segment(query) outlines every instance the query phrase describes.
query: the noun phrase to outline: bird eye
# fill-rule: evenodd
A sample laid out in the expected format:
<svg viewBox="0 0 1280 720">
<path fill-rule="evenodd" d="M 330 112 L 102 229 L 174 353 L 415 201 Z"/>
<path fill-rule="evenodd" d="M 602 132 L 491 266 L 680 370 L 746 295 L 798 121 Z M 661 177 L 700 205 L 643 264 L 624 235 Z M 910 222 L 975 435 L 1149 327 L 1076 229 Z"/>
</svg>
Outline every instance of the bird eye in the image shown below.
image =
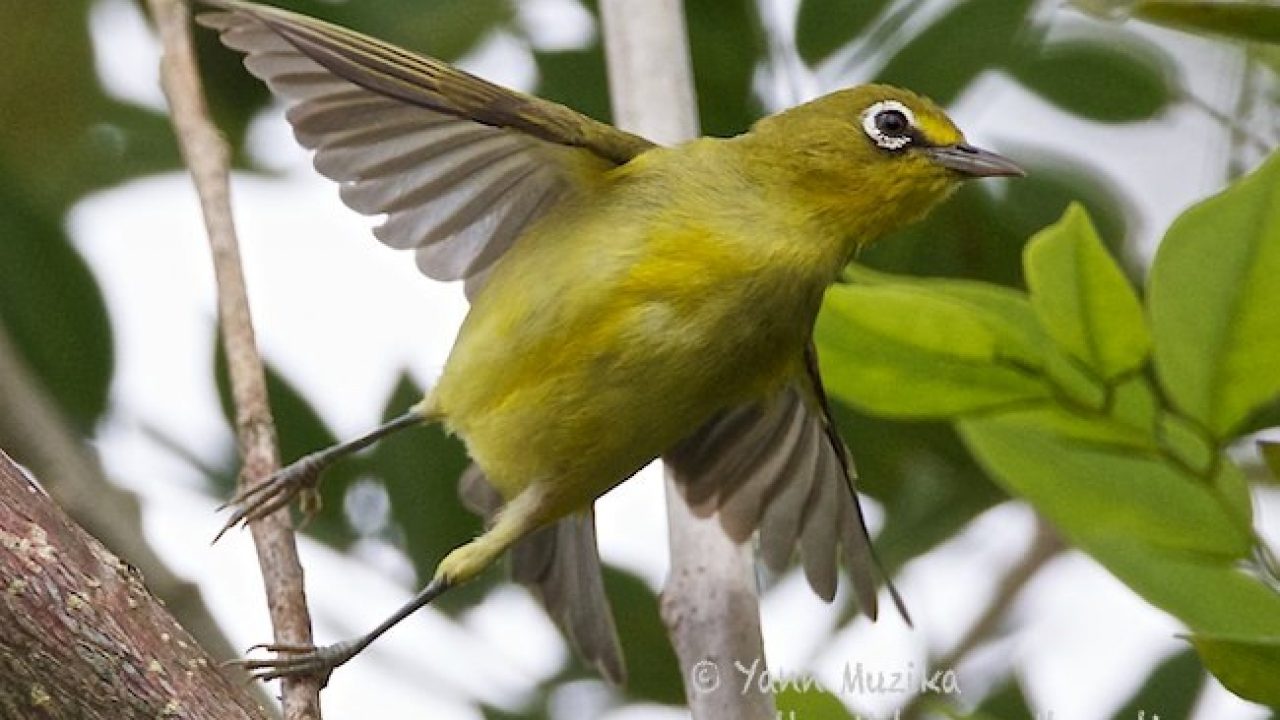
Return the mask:
<svg viewBox="0 0 1280 720">
<path fill-rule="evenodd" d="M 875 124 L 878 130 L 882 133 L 889 136 L 900 136 L 904 134 L 909 127 L 909 122 L 906 117 L 901 111 L 894 109 L 888 109 L 877 113 L 875 117 Z"/>
<path fill-rule="evenodd" d="M 868 137 L 880 147 L 889 150 L 899 150 L 910 144 L 913 138 L 914 116 L 910 109 L 901 103 L 893 100 L 887 100 L 873 104 L 863 113 L 862 126 Z"/>
</svg>

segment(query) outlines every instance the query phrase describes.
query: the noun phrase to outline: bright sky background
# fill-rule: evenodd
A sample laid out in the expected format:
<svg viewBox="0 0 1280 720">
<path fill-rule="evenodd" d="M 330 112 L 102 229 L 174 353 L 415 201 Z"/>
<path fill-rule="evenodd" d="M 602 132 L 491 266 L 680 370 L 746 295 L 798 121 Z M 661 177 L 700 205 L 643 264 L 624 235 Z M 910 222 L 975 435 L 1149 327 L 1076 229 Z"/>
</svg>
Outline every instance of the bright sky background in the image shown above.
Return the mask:
<svg viewBox="0 0 1280 720">
<path fill-rule="evenodd" d="M 222 522 L 196 471 L 141 433 L 143 425 L 158 427 L 202 458 L 220 458 L 231 444 L 211 381 L 214 309 L 212 277 L 194 195 L 185 175 L 176 173 L 134 182 L 87 198 L 70 215 L 70 230 L 106 293 L 115 333 L 117 364 L 110 414 L 95 441 L 110 472 L 144 497 L 146 532 L 173 569 L 197 581 L 233 643 L 243 647 L 270 637 L 257 568 L 246 533 L 235 533 L 212 547 L 208 542 Z M 436 376 L 467 308 L 458 287 L 428 281 L 416 273 L 411 259 L 371 240 L 371 222 L 346 209 L 294 143 L 278 109 L 253 127 L 253 152 L 280 177 L 236 175 L 234 198 L 259 341 L 267 358 L 308 397 L 339 436 L 349 437 L 372 427 L 398 373 L 407 366 L 424 385 Z M 1177 622 L 1144 603 L 1090 560 L 1073 552 L 1054 562 L 1023 594 L 1014 613 L 1018 631 L 972 655 L 960 671 L 962 700 L 984 692 L 978 682 L 1004 667 L 1017 666 L 1033 705 L 1053 720 L 1106 718 L 1157 661 L 1184 647 Z M 514 588 L 495 594 L 456 623 L 428 608 L 335 674 L 324 696 L 329 717 L 480 718 L 468 703 L 475 698 L 513 709 L 560 666 L 567 650 L 531 597 Z M 991 594 L 994 581 L 1027 547 L 1032 526 L 1029 510 L 1009 504 L 989 511 L 943 548 L 908 565 L 897 580 L 918 624 L 910 631 L 892 614 L 875 626 L 863 621 L 832 637 L 836 619 L 794 572 L 763 597 L 766 652 L 776 674 L 812 674 L 836 688 L 846 663 L 886 672 L 922 669 L 928 651 L 944 650 L 957 640 Z M 1068 117 L 998 75 L 988 75 L 955 104 L 952 115 L 975 143 L 999 149 L 1035 146 L 1085 158 L 1103 169 L 1139 203 L 1137 231 L 1148 250 L 1177 211 L 1221 185 L 1225 140 L 1217 125 L 1197 110 L 1181 108 L 1154 122 L 1131 127 L 1096 125 Z M 342 640 L 368 628 L 409 597 L 415 581 L 407 562 L 389 547 L 369 543 L 345 557 L 302 538 L 302 553 L 319 642 Z M 602 552 L 608 561 L 635 572 L 659 590 L 666 570 L 666 532 L 660 478 L 651 470 L 609 494 L 598 504 Z M 99 0 L 92 16 L 99 68 L 107 88 L 123 98 L 160 108 L 156 45 L 132 2 Z M 1223 108 L 1236 89 L 1223 82 L 1238 61 L 1219 47 L 1158 31 L 1142 30 L 1179 56 L 1193 93 Z M 588 16 L 571 0 L 525 0 L 519 17 L 541 45 L 579 45 L 594 32 Z M 499 82 L 529 89 L 537 74 L 521 41 L 498 33 L 473 53 L 466 67 Z M 606 700 L 599 683 L 582 681 L 560 691 L 557 718 L 600 717 Z M 1267 713 L 1213 686 L 1195 714 L 1202 720 L 1262 719 Z M 793 88 L 806 97 L 863 79 L 804 76 L 764 87 Z M 607 712 L 609 720 L 649 720 L 688 717 L 686 712 L 650 707 Z M 1262 502 L 1260 524 L 1273 539 L 1280 524 L 1280 494 Z M 883 714 L 903 701 L 901 695 L 852 697 L 861 708 Z M 1058 10 L 1054 33 L 1079 33 L 1086 20 Z M 779 0 L 768 15 L 785 26 L 791 2 Z"/>
</svg>

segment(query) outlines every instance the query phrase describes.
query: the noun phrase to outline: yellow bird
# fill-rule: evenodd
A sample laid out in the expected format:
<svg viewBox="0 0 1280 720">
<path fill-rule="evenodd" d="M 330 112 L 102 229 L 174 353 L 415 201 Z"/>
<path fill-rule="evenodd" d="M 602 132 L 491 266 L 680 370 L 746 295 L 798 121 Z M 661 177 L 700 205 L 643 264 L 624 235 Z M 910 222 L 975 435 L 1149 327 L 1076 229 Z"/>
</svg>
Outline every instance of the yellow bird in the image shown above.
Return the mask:
<svg viewBox="0 0 1280 720">
<path fill-rule="evenodd" d="M 437 421 L 464 440 L 475 466 L 463 478 L 463 498 L 488 519 L 488 531 L 446 555 L 427 586 L 401 610 L 365 636 L 323 648 L 271 647 L 279 657 L 247 663 L 263 679 L 330 672 L 407 615 L 481 572 L 511 548 L 515 575 L 539 596 L 578 653 L 614 683 L 626 673 L 603 587 L 594 534 L 593 501 L 659 456 L 678 468 L 686 500 L 703 515 L 715 513 L 732 539 L 757 537 L 764 562 L 781 570 L 797 552 L 813 590 L 829 602 L 835 592 L 839 556 L 845 557 L 862 610 L 875 617 L 878 572 L 858 503 L 847 450 L 833 429 L 810 337 L 823 294 L 858 248 L 921 217 L 969 177 L 1021 175 L 1012 162 L 969 144 L 937 105 L 908 91 L 873 84 L 841 91 L 759 121 L 747 134 L 662 147 L 550 102 L 504 89 L 442 63 L 339 27 L 272 7 L 233 0 L 201 0 L 218 9 L 199 18 L 245 55 L 245 66 L 291 104 L 286 116 L 322 174 L 340 183 L 342 200 L 359 212 L 386 216 L 374 234 L 390 246 L 413 250 L 420 270 L 438 280 L 464 280 L 473 303 L 437 385 L 409 413 L 357 440 L 307 456 L 231 501 L 239 506 L 226 527 L 273 512 L 315 485 L 324 466 L 400 428 Z"/>
</svg>

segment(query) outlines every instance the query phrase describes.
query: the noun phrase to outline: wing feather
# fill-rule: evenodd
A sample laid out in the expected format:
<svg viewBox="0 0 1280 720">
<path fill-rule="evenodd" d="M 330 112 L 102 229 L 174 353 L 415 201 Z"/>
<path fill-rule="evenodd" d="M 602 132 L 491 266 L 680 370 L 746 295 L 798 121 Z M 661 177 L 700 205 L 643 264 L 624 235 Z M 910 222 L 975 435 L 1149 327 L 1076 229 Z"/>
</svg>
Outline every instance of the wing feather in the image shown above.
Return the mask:
<svg viewBox="0 0 1280 720">
<path fill-rule="evenodd" d="M 675 469 L 681 492 L 694 510 L 704 516 L 716 514 L 729 537 L 741 542 L 757 531 L 761 561 L 777 573 L 785 569 L 797 550 L 806 578 L 817 595 L 830 602 L 835 596 L 840 559 L 848 568 L 860 607 L 873 619 L 877 612 L 877 587 L 883 579 L 904 618 L 909 618 L 896 591 L 879 570 L 862 515 L 849 455 L 832 422 L 813 357 L 807 357 L 806 374 L 767 401 L 728 409 L 663 456 Z"/>
<path fill-rule="evenodd" d="M 496 86 L 447 65 L 342 28 L 276 8 L 235 0 L 200 0 L 219 11 L 202 14 L 198 21 L 219 31 L 223 44 L 246 54 L 244 66 L 290 105 L 285 115 L 301 145 L 314 151 L 317 171 L 339 183 L 342 201 L 361 213 L 386 216 L 374 235 L 391 247 L 414 250 L 418 267 L 428 276 L 444 280 L 466 279 L 468 295 L 479 290 L 493 265 L 538 218 L 596 174 L 601 174 L 652 147 L 650 142 L 587 118 L 565 107 Z"/>
</svg>

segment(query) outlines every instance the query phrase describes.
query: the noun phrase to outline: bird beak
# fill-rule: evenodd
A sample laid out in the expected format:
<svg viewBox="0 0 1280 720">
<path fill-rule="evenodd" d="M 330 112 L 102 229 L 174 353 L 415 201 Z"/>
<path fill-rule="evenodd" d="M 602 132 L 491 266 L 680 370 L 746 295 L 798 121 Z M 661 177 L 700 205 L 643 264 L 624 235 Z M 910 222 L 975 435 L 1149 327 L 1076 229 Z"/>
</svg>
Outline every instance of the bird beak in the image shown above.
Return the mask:
<svg viewBox="0 0 1280 720">
<path fill-rule="evenodd" d="M 962 143 L 955 145 L 930 148 L 925 151 L 934 162 L 969 178 L 994 177 L 1022 177 L 1026 175 L 1025 171 L 1008 159 L 996 153 Z"/>
</svg>

